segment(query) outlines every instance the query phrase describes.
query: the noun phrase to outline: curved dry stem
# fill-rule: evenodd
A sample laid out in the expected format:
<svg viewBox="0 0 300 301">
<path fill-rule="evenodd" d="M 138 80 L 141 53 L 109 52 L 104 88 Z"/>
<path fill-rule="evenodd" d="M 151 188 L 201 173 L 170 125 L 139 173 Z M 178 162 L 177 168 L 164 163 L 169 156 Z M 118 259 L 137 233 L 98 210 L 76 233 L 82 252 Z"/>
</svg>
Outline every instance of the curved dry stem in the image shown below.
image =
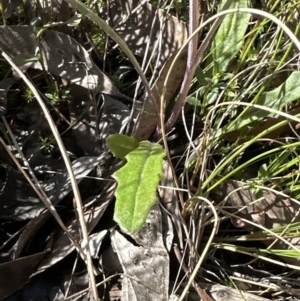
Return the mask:
<svg viewBox="0 0 300 301">
<path fill-rule="evenodd" d="M 194 197 L 189 200 L 196 200 L 205 202 L 209 206 L 213 213 L 215 218 L 214 222 L 214 226 L 212 230 L 211 234 L 205 247 L 200 257 L 194 270 L 189 279 L 189 280 L 178 301 L 182 301 L 185 297 L 197 274 L 203 262 L 212 243 L 213 239 L 216 234 L 218 230 L 219 224 L 219 217 L 214 206 L 210 201 L 205 198 L 201 197 Z"/>
<path fill-rule="evenodd" d="M 76 179 L 73 172 L 71 163 L 66 150 L 59 133 L 49 111 L 40 96 L 36 89 L 33 85 L 25 75 L 15 64 L 9 56 L 4 52 L 2 52 L 2 55 L 11 66 L 18 74 L 23 80 L 32 92 L 37 100 L 43 112 L 52 132 L 57 143 L 63 158 L 71 183 L 73 190 L 75 200 L 83 239 L 82 245 L 85 252 L 85 259 L 87 264 L 87 268 L 91 284 L 93 291 L 94 299 L 98 301 L 98 293 L 96 287 L 96 283 L 93 270 L 93 266 L 90 252 L 89 243 L 89 239 L 83 211 L 83 207 L 81 198 Z M 52 214 L 56 214 L 56 219 L 65 231 L 68 233 L 66 228 L 58 216 L 56 211 L 50 201 L 50 204 L 46 202 L 45 204 Z M 72 241 L 78 250 L 82 250 L 81 249 L 78 244 L 69 236 Z M 44 200 L 43 196 L 41 200 Z M 32 183 L 33 187 L 35 185 Z"/>
</svg>

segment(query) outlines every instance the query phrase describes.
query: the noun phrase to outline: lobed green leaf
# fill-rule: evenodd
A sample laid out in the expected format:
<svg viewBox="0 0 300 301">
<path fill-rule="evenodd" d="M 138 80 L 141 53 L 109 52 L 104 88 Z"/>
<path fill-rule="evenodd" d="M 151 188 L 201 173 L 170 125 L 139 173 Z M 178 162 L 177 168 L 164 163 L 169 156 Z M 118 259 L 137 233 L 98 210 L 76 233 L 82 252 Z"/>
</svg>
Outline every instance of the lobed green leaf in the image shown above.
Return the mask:
<svg viewBox="0 0 300 301">
<path fill-rule="evenodd" d="M 151 143 L 147 141 L 142 141 L 137 149 L 131 152 L 126 156 L 127 164 L 116 172 L 115 171 L 114 178 L 118 181 L 118 186 L 115 193 L 116 197 L 116 202 L 115 206 L 114 219 L 119 225 L 122 230 L 128 234 L 136 232 L 141 229 L 146 219 L 151 208 L 156 203 L 156 190 L 162 174 L 162 161 L 165 155 L 165 153 L 161 145 L 155 143 Z"/>
</svg>

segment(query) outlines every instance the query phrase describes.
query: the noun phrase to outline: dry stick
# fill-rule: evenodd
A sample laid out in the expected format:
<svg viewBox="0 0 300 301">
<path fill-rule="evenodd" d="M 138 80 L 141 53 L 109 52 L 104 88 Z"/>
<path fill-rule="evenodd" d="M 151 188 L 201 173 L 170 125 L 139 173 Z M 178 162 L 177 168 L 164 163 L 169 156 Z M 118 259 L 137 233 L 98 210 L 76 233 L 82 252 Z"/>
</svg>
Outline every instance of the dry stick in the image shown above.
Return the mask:
<svg viewBox="0 0 300 301">
<path fill-rule="evenodd" d="M 190 34 L 191 36 L 188 41 L 190 42 L 189 47 L 189 55 L 190 59 L 187 60 L 187 70 L 188 70 L 193 58 L 196 54 L 198 40 L 198 36 L 194 34 L 194 32 L 198 25 L 199 12 L 198 9 L 198 0 L 190 0 L 190 12 L 189 10 L 191 20 L 190 25 Z M 160 126 L 157 127 L 156 136 L 157 139 L 161 134 L 163 141 L 168 160 L 173 174 L 176 187 L 179 188 L 179 185 L 177 177 L 171 160 L 170 153 L 167 142 L 166 137 L 166 133 L 164 125 L 165 120 L 164 119 L 164 111 L 165 113 L 164 102 L 165 90 L 166 84 L 164 84 L 162 96 L 160 102 Z M 188 233 L 185 222 L 181 214 L 180 218 L 182 225 L 187 237 L 188 237 Z M 177 54 L 170 68 L 171 70 L 179 55 L 184 47 L 182 47 L 181 51 Z M 179 198 L 182 206 L 184 209 L 184 203 L 183 198 L 181 194 L 179 194 Z M 170 72 L 169 70 L 166 80 L 167 81 L 169 77 Z M 187 71 L 184 78 L 187 80 L 186 77 Z M 186 43 L 183 45 L 186 46 Z M 158 129 L 161 128 L 161 131 Z"/>
<path fill-rule="evenodd" d="M 193 47 L 197 47 L 198 40 L 195 34 L 197 27 L 198 15 L 194 13 L 190 13 L 190 24 L 193 24 L 190 28 L 190 36 L 192 37 L 188 45 L 188 50 L 187 67 L 179 94 L 178 98 L 175 104 L 171 114 L 168 120 L 165 124 L 165 132 L 168 133 L 176 122 L 179 116 L 181 111 L 185 105 L 188 92 L 190 88 L 190 85 L 197 67 L 202 60 L 211 42 L 214 35 L 225 16 L 219 18 L 215 22 L 207 35 L 198 50 L 197 52 Z M 194 2 L 198 3 L 198 0 L 190 0 L 190 6 L 194 11 L 198 11 L 197 7 L 196 7 Z M 232 0 L 228 0 L 222 9 L 224 10 L 230 7 Z"/>
<path fill-rule="evenodd" d="M 59 133 L 53 120 L 45 104 L 41 98 L 39 94 L 33 85 L 18 67 L 14 63 L 10 57 L 4 52 L 2 52 L 2 55 L 24 81 L 33 93 L 42 109 L 48 122 L 52 132 L 56 140 L 61 153 L 69 175 L 74 195 L 76 202 L 81 230 L 83 239 L 82 242 L 83 250 L 85 251 L 87 267 L 91 285 L 93 290 L 93 295 L 95 300 L 98 300 L 98 293 L 97 291 L 95 277 L 94 277 L 92 260 L 89 247 L 89 239 L 86 225 L 84 217 L 83 208 L 82 202 L 77 183 L 72 168 L 72 166 L 63 143 Z M 47 204 L 50 209 L 52 205 Z"/>
<path fill-rule="evenodd" d="M 186 92 L 187 95 L 190 84 L 192 78 L 189 77 L 188 69 L 192 68 L 192 64 L 193 60 L 196 55 L 198 40 L 198 35 L 193 34 L 198 26 L 199 13 L 198 8 L 198 0 L 189 0 L 190 7 L 189 10 L 190 23 L 189 26 L 189 33 L 190 37 L 188 45 L 188 52 L 187 65 L 186 70 L 181 88 L 178 99 L 175 105 L 176 106 L 181 100 L 182 91 L 188 90 Z M 170 129 L 170 127 L 164 127 L 164 111 L 165 113 L 164 103 L 163 98 L 164 100 L 165 91 L 163 91 L 163 95 L 161 100 L 160 109 L 160 126 L 158 125 L 156 133 L 157 139 L 160 135 L 163 139 L 165 150 L 167 154 L 175 181 L 178 188 L 179 186 L 176 179 L 175 172 L 171 160 L 167 142 L 166 137 L 166 132 L 168 132 L 167 128 Z M 170 69 L 171 69 L 178 56 L 177 54 L 172 64 Z M 172 113 L 170 118 L 177 112 L 175 108 Z M 177 117 L 173 117 L 176 119 L 180 113 L 180 109 L 179 108 Z M 181 200 L 182 206 L 184 206 L 183 200 Z M 166 85 L 164 85 L 164 90 Z"/>
<path fill-rule="evenodd" d="M 191 36 L 193 33 L 197 28 L 199 24 L 199 15 L 198 0 L 189 0 L 189 6 L 190 4 L 189 13 L 189 17 L 190 21 L 189 24 L 189 35 Z M 195 57 L 197 51 L 198 41 L 198 35 L 195 35 L 190 41 L 188 48 L 187 69 L 188 71 L 192 66 L 192 64 Z M 190 84 L 191 80 L 191 79 L 186 73 L 183 81 L 185 82 L 185 81 Z"/>
<path fill-rule="evenodd" d="M 193 67 L 193 62 L 196 56 L 197 51 L 198 39 L 198 35 L 193 35 L 198 26 L 199 15 L 198 4 L 198 0 L 189 0 L 189 16 L 190 20 L 189 25 L 189 36 L 191 37 L 188 44 L 188 49 L 186 70 L 179 94 L 178 98 L 172 111 L 169 119 L 165 125 L 165 132 L 168 133 L 171 128 L 175 123 L 178 117 L 185 102 L 186 96 L 188 92 L 196 67 Z M 156 132 L 156 136 L 164 135 L 158 127 Z M 162 123 L 159 127 L 163 127 Z M 193 72 L 189 71 L 193 70 Z"/>
</svg>

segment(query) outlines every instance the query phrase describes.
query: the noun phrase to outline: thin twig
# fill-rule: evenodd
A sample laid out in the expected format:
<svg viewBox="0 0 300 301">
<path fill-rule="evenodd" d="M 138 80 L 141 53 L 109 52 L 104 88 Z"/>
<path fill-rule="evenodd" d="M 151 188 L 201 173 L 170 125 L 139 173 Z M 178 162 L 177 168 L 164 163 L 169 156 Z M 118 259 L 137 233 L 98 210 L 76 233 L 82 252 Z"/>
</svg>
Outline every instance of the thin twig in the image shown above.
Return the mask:
<svg viewBox="0 0 300 301">
<path fill-rule="evenodd" d="M 169 133 L 169 131 L 175 123 L 185 103 L 187 93 L 188 93 L 190 86 L 195 70 L 193 66 L 193 62 L 196 56 L 197 52 L 198 39 L 198 35 L 193 34 L 198 27 L 199 14 L 198 5 L 198 0 L 189 0 L 189 16 L 190 20 L 189 25 L 189 36 L 191 37 L 188 44 L 188 49 L 186 70 L 178 97 L 174 107 L 168 120 L 165 125 L 165 132 Z M 159 138 L 161 132 L 158 126 L 156 134 Z"/>
<path fill-rule="evenodd" d="M 214 226 L 208 241 L 200 257 L 195 268 L 190 276 L 187 284 L 178 301 L 183 301 L 190 287 L 193 283 L 196 276 L 203 262 L 204 258 L 205 258 L 214 238 L 216 233 L 217 233 L 219 226 L 219 217 L 217 212 L 214 206 L 210 201 L 205 198 L 201 197 L 193 197 L 193 198 L 189 200 L 196 200 L 205 202 L 209 207 L 213 213 L 215 218 L 214 222 Z M 206 298 L 206 300 L 201 297 L 204 301 L 209 301 L 213 300 L 209 297 L 210 299 Z"/>
<path fill-rule="evenodd" d="M 197 282 L 193 280 L 192 284 L 194 288 L 197 292 L 202 301 L 214 301 L 198 284 Z M 174 248 L 174 252 L 177 259 L 182 266 L 182 268 L 186 274 L 186 275 L 190 276 L 190 272 L 183 259 L 180 251 L 177 245 L 175 245 Z"/>
</svg>

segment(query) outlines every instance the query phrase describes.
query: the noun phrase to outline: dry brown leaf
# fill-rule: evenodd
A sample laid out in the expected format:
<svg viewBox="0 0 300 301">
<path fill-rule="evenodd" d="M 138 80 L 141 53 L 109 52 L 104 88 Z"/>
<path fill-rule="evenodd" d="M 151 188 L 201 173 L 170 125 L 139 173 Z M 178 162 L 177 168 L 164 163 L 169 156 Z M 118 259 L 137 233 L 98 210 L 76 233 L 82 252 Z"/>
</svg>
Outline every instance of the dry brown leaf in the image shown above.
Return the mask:
<svg viewBox="0 0 300 301">
<path fill-rule="evenodd" d="M 141 6 L 141 1 L 137 0 L 117 1 L 119 0 L 108 0 L 109 6 L 108 4 L 110 24 L 115 30 L 125 41 L 135 53 L 144 57 L 146 53 L 147 43 L 149 43 L 149 50 L 146 58 L 146 63 L 151 59 L 154 64 L 158 58 L 159 63 L 157 67 L 160 69 L 171 55 L 175 53 L 182 45 L 188 36 L 186 24 L 175 17 L 165 12 L 164 10 L 157 8 L 146 2 Z"/>
<path fill-rule="evenodd" d="M 251 301 L 270 301 L 270 299 L 265 298 L 243 291 L 239 289 L 235 289 L 228 286 L 217 284 L 213 284 L 201 283 L 200 286 L 207 292 L 212 296 L 215 301 Z M 187 296 L 185 297 L 187 297 L 186 301 L 199 301 L 199 295 L 195 292 L 192 289 Z M 171 295 L 169 301 L 178 301 L 178 297 L 174 295 Z M 177 292 L 177 296 L 178 295 L 183 291 L 183 287 L 180 287 Z"/>
<path fill-rule="evenodd" d="M 64 0 L 38 0 L 37 3 L 37 8 L 38 14 L 41 18 L 43 22 L 43 24 L 55 22 L 64 22 L 70 19 L 70 11 L 68 2 Z M 56 30 L 64 33 L 70 36 L 72 36 L 72 28 L 66 24 L 61 24 L 57 26 L 56 25 Z"/>
<path fill-rule="evenodd" d="M 33 218 L 40 214 L 45 208 L 44 203 L 37 197 L 36 193 L 27 181 L 22 173 L 5 164 L 0 165 L 0 170 L 3 182 L 0 193 L 1 193 L 0 204 L 0 217 L 7 219 L 25 220 Z M 53 205 L 57 205 L 72 189 L 71 182 L 64 166 L 62 170 L 51 178 L 44 181 L 42 185 L 43 188 Z M 72 163 L 73 171 L 78 183 L 98 165 L 101 160 L 106 157 L 104 152 L 100 157 L 89 157 L 85 156 L 75 160 Z"/>
<path fill-rule="evenodd" d="M 52 252 L 45 257 L 40 264 L 38 268 L 37 274 L 42 272 L 55 264 L 64 258 L 73 251 L 75 247 L 72 243 L 67 235 L 64 231 L 60 231 L 60 232 L 54 240 Z M 115 185 L 112 185 L 108 190 L 103 197 L 103 201 L 100 205 L 96 205 L 92 208 L 87 209 L 84 213 L 85 220 L 87 227 L 88 233 L 90 233 L 98 223 L 106 209 L 108 205 L 112 199 Z M 79 225 L 78 220 L 75 218 L 69 222 L 68 227 L 69 233 L 74 237 L 76 241 L 80 242 L 81 239 L 79 229 Z"/>
<path fill-rule="evenodd" d="M 118 96 L 122 96 L 110 79 L 97 67 L 91 59 L 87 51 L 75 40 L 65 34 L 49 30 L 44 32 L 40 40 L 36 38 L 36 34 L 32 26 L 0 26 L 0 48 L 8 54 L 13 57 L 15 61 L 18 60 L 18 66 L 23 65 L 22 70 L 25 70 L 31 66 L 36 69 L 45 70 L 51 74 L 67 80 L 72 83 L 100 93 L 104 93 Z M 31 59 L 36 57 L 40 51 L 42 53 L 43 61 L 43 65 L 38 61 L 25 63 L 25 59 Z"/>
<path fill-rule="evenodd" d="M 42 259 L 46 253 L 42 252 L 44 253 L 39 253 L 29 256 L 21 258 L 8 262 L 0 264 L 0 300 L 4 300 L 4 298 L 12 294 L 16 291 L 24 286 L 29 280 L 37 265 Z"/>
<path fill-rule="evenodd" d="M 167 107 L 173 99 L 174 99 L 183 79 L 186 68 L 186 52 L 184 52 L 178 59 L 175 66 L 172 71 L 165 87 L 164 86 L 165 81 L 167 74 L 174 59 L 176 54 L 169 58 L 169 59 L 163 67 L 160 73 L 151 90 L 153 94 L 158 102 L 157 106 L 160 108 L 160 100 L 162 93 L 164 87 L 166 92 L 164 100 L 165 100 L 165 107 Z M 146 93 L 141 99 L 143 104 L 137 108 L 138 117 L 133 131 L 133 135 L 140 141 L 148 139 L 155 129 L 159 123 L 159 117 L 155 109 L 149 96 Z"/>
<path fill-rule="evenodd" d="M 107 95 L 99 95 L 99 97 L 93 100 L 88 90 L 84 88 L 75 85 L 71 88 L 71 92 L 73 99 L 73 101 L 69 103 L 69 108 L 71 121 L 74 125 L 72 129 L 79 145 L 86 155 L 95 156 L 99 156 L 107 149 L 106 144 L 106 138 L 111 134 L 119 133 L 122 127 L 127 120 L 130 114 L 130 112 L 127 106 L 119 101 Z"/>
<path fill-rule="evenodd" d="M 44 211 L 38 216 L 31 219 L 27 224 L 21 234 L 18 240 L 14 256 L 15 258 L 19 258 L 22 252 L 28 243 L 35 235 L 41 228 L 45 223 L 51 216 L 51 213 L 48 211 Z"/>
<path fill-rule="evenodd" d="M 216 301 L 229 301 L 227 300 L 234 301 L 239 301 L 243 300 L 252 301 L 267 301 L 271 299 L 264 298 L 250 293 L 249 293 L 232 288 L 231 287 L 217 284 L 211 285 L 203 284 L 204 288 L 206 286 L 211 295 L 214 299 Z"/>
<path fill-rule="evenodd" d="M 168 254 L 164 246 L 162 235 L 162 223 L 160 210 L 157 204 L 152 207 L 144 226 L 138 233 L 132 236 L 140 246 L 136 246 L 129 241 L 117 231 L 113 231 L 111 236 L 113 248 L 117 254 L 125 274 L 122 283 L 122 301 L 145 301 L 150 300 L 163 301 L 168 300 L 169 278 L 169 259 Z"/>
<path fill-rule="evenodd" d="M 269 229 L 283 226 L 291 222 L 299 211 L 300 205 L 289 198 L 269 191 L 263 191 L 263 199 L 257 200 L 257 199 L 250 189 L 245 189 L 246 183 L 234 180 L 226 180 L 211 192 L 211 197 L 215 202 L 219 203 L 223 202 L 222 207 L 224 211 L 227 211 L 245 219 L 247 219 Z M 300 216 L 299 216 L 296 221 L 300 221 Z M 233 220 L 234 224 L 239 221 Z M 243 207 L 243 210 L 236 212 Z M 240 224 L 240 226 L 245 226 L 247 225 Z M 227 210 L 226 207 L 232 207 Z M 248 227 L 252 228 L 254 227 L 250 226 Z"/>
<path fill-rule="evenodd" d="M 287 225 L 294 222 L 300 222 L 300 204 L 291 198 L 280 194 L 276 194 L 269 190 L 263 191 L 263 199 L 257 199 L 250 189 L 243 188 L 246 184 L 246 183 L 234 180 L 226 180 L 211 192 L 210 197 L 222 207 L 222 213 L 226 215 L 226 210 L 231 217 L 231 220 L 236 227 L 242 227 L 250 231 L 258 229 L 254 226 L 247 223 L 243 220 L 247 220 L 260 226 L 270 229 Z M 300 237 L 294 237 L 285 239 L 300 250 Z M 283 249 L 291 249 L 285 242 L 279 240 L 276 244 L 274 248 Z M 286 262 L 293 264 L 298 265 L 298 259 L 293 258 L 283 257 Z M 275 240 L 266 240 L 268 241 L 262 241 L 268 246 Z M 240 212 L 240 208 L 244 208 Z"/>
<path fill-rule="evenodd" d="M 109 12 L 110 22 L 118 34 L 121 36 L 134 52 L 142 56 L 147 62 L 151 59 L 154 66 L 157 61 L 156 69 L 159 70 L 159 75 L 152 87 L 151 90 L 157 102 L 154 106 L 150 97 L 146 94 L 140 99 L 142 104 L 137 108 L 136 113 L 138 117 L 132 134 L 140 141 L 148 139 L 159 123 L 159 114 L 154 107 L 160 108 L 160 99 L 167 74 L 176 54 L 187 38 L 188 33 L 186 24 L 175 17 L 162 10 L 155 7 L 148 3 L 141 5 L 141 1 L 135 0 L 123 1 L 109 0 Z M 166 88 L 165 105 L 167 106 L 175 96 L 181 84 L 186 68 L 186 53 L 183 53 L 178 59 L 167 84 Z M 148 54 L 146 51 L 148 42 L 149 44 Z"/>
</svg>

